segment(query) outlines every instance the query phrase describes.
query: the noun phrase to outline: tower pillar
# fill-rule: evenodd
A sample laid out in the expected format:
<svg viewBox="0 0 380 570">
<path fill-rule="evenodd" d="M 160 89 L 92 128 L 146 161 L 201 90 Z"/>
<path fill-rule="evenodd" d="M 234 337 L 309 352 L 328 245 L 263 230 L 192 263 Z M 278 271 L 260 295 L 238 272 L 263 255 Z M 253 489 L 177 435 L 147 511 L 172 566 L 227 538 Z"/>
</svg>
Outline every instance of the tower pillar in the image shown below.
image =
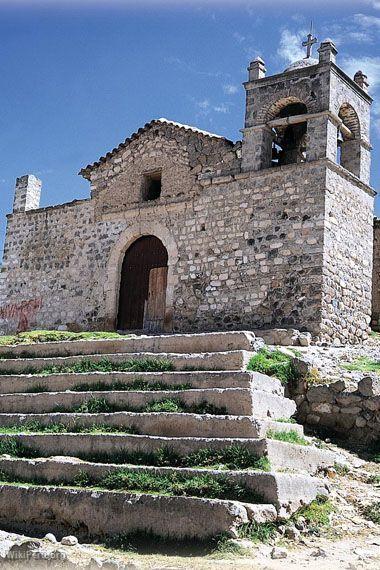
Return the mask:
<svg viewBox="0 0 380 570">
<path fill-rule="evenodd" d="M 40 200 L 42 184 L 42 181 L 33 175 L 30 174 L 17 178 L 16 181 L 13 208 L 14 213 L 38 209 L 40 205 Z"/>
</svg>

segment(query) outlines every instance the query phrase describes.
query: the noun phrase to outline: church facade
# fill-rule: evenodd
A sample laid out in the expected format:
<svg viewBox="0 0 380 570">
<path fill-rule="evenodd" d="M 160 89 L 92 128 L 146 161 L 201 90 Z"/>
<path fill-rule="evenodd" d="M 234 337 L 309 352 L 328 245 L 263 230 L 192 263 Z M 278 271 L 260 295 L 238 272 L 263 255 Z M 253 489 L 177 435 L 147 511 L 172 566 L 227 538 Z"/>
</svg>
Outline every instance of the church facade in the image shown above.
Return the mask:
<svg viewBox="0 0 380 570">
<path fill-rule="evenodd" d="M 308 57 L 279 74 L 267 77 L 264 63 L 260 58 L 250 63 L 246 91 L 246 114 L 242 140 L 235 143 L 216 135 L 164 119 L 151 121 L 116 148 L 80 172 L 90 182 L 91 198 L 40 209 L 41 182 L 31 174 L 17 179 L 13 212 L 9 215 L 0 284 L 0 331 L 7 332 L 29 328 L 52 328 L 181 332 L 280 327 L 301 329 L 324 341 L 359 342 L 368 337 L 372 309 L 373 235 L 374 190 L 370 187 L 370 100 L 366 76 L 359 71 L 352 80 L 336 64 L 336 48 L 329 39 L 319 46 L 319 60 Z"/>
</svg>

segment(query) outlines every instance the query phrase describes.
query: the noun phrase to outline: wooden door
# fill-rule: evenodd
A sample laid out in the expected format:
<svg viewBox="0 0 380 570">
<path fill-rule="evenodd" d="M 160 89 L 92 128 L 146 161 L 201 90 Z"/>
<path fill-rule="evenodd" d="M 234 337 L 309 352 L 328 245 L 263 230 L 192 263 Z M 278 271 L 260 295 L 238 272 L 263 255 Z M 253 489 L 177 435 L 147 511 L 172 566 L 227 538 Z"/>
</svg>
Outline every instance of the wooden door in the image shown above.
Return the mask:
<svg viewBox="0 0 380 570">
<path fill-rule="evenodd" d="M 118 321 L 117 326 L 118 330 L 140 330 L 144 328 L 144 316 L 148 303 L 149 292 L 151 288 L 151 299 L 149 303 L 148 315 L 152 315 L 158 322 L 158 306 L 162 312 L 162 306 L 166 298 L 166 277 L 164 278 L 164 272 L 153 273 L 150 277 L 152 270 L 160 268 L 167 270 L 168 255 L 166 249 L 160 240 L 154 236 L 143 236 L 135 241 L 126 252 L 122 266 L 120 287 Z M 155 300 L 155 291 L 159 292 L 160 302 Z M 150 279 L 152 280 L 150 289 Z"/>
<path fill-rule="evenodd" d="M 164 320 L 165 316 L 166 302 L 167 274 L 168 270 L 167 266 L 151 269 L 149 276 L 148 298 L 145 303 L 144 320 L 144 330 L 152 332 L 158 332 L 163 330 Z"/>
</svg>

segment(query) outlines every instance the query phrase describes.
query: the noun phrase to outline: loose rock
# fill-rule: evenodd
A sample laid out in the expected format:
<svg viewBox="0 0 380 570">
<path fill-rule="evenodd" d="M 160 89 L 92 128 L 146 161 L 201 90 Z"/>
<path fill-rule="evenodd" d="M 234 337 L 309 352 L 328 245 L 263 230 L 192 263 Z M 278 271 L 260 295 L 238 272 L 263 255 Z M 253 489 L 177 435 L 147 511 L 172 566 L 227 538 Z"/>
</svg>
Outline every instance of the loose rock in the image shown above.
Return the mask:
<svg viewBox="0 0 380 570">
<path fill-rule="evenodd" d="M 61 543 L 62 545 L 69 546 L 74 546 L 78 544 L 78 539 L 74 536 L 69 535 L 62 538 Z"/>
<path fill-rule="evenodd" d="M 274 547 L 271 552 L 271 558 L 274 559 L 283 559 L 287 558 L 287 552 L 285 549 L 277 547 Z"/>
</svg>

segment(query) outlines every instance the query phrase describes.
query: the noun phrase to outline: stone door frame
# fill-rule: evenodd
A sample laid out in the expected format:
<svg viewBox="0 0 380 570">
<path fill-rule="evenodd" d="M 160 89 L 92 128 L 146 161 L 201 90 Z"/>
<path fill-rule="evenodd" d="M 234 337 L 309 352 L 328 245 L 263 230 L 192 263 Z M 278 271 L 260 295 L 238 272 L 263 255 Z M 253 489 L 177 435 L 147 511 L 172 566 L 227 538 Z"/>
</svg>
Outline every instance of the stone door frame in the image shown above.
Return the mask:
<svg viewBox="0 0 380 570">
<path fill-rule="evenodd" d="M 119 300 L 121 273 L 124 257 L 127 250 L 135 240 L 143 236 L 153 235 L 160 239 L 167 251 L 168 255 L 168 270 L 164 332 L 172 332 L 172 327 L 174 307 L 174 290 L 177 283 L 178 279 L 175 269 L 178 259 L 178 251 L 176 243 L 171 233 L 165 225 L 153 222 L 139 222 L 130 226 L 123 231 L 114 245 L 106 268 L 106 281 L 104 286 L 104 290 L 106 307 L 106 327 L 115 331 L 117 324 L 117 320 L 119 305 Z"/>
</svg>

